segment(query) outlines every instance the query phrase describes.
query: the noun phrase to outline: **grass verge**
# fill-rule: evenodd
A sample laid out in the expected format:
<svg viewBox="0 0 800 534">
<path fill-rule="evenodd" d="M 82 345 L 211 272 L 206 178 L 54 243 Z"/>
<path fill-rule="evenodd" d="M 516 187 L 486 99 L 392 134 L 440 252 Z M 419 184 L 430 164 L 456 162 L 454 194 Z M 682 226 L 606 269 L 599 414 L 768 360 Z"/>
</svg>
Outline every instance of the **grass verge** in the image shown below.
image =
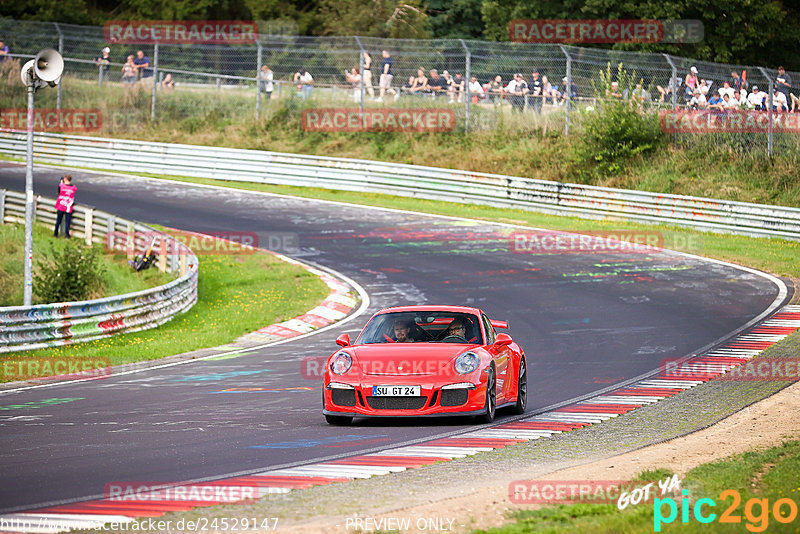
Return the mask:
<svg viewBox="0 0 800 534">
<path fill-rule="evenodd" d="M 0 306 L 19 306 L 23 304 L 23 270 L 24 244 L 24 224 L 0 224 Z M 100 250 L 100 259 L 103 270 L 101 281 L 101 288 L 89 296 L 90 299 L 139 291 L 167 283 L 173 279 L 172 275 L 161 272 L 155 269 L 135 273 L 128 264 L 126 258 L 107 254 Z M 64 238 L 54 238 L 50 227 L 34 224 L 34 276 L 36 275 L 39 262 L 50 256 L 53 251 L 62 251 L 67 242 Z M 34 285 L 33 304 L 45 303 L 35 291 Z M 96 249 L 103 245 L 95 244 Z"/>
<path fill-rule="evenodd" d="M 227 343 L 244 334 L 273 323 L 292 318 L 315 306 L 328 295 L 329 289 L 319 278 L 298 266 L 286 263 L 269 254 L 258 252 L 254 254 L 205 256 L 200 258 L 200 275 L 198 285 L 198 301 L 190 311 L 155 329 L 112 337 L 82 344 L 25 352 L 25 356 L 33 358 L 82 357 L 108 357 L 113 365 L 156 359 L 166 356 Z"/>
<path fill-rule="evenodd" d="M 683 516 L 684 503 L 680 494 L 674 497 L 677 514 L 670 522 L 670 505 L 663 503 L 632 505 L 621 511 L 613 504 L 580 504 L 548 506 L 535 510 L 522 510 L 511 515 L 517 521 L 504 527 L 489 529 L 490 534 L 520 534 L 532 532 L 552 533 L 573 532 L 611 533 L 696 532 L 797 532 L 800 491 L 796 475 L 800 470 L 800 441 L 789 441 L 779 446 L 760 451 L 753 451 L 701 465 L 690 471 L 682 481 L 682 488 L 688 489 L 688 516 Z M 700 522 L 695 515 L 696 502 L 703 498 L 712 500 L 703 502 L 700 511 L 704 517 L 716 516 L 709 522 Z M 658 477 L 653 476 L 654 472 L 643 473 L 637 478 L 642 481 L 663 480 L 666 470 L 658 470 Z M 775 504 L 781 499 L 789 499 L 793 505 L 783 501 L 779 509 L 781 516 L 775 516 Z M 728 513 L 732 522 L 721 523 L 723 513 Z M 726 495 L 725 490 L 734 490 Z"/>
</svg>

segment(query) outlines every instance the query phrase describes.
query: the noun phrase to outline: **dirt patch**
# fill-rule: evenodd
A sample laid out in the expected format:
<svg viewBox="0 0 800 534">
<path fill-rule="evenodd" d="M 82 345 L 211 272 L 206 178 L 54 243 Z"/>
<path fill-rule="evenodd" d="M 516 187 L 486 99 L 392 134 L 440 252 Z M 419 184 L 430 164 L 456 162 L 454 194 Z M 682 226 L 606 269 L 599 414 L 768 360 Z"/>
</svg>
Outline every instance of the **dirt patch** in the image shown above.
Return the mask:
<svg viewBox="0 0 800 534">
<path fill-rule="evenodd" d="M 456 495 L 442 495 L 442 489 L 434 486 L 420 487 L 413 497 L 417 503 L 423 494 L 429 504 L 409 507 L 410 495 L 394 494 L 394 503 L 390 510 L 365 508 L 355 517 L 331 519 L 314 519 L 279 528 L 278 532 L 307 533 L 333 533 L 356 532 L 359 525 L 365 530 L 394 528 L 406 532 L 429 532 L 432 520 L 457 532 L 499 526 L 510 521 L 505 516 L 511 510 L 528 507 L 512 504 L 508 496 L 509 483 L 519 479 L 558 480 L 628 480 L 646 469 L 667 468 L 682 476 L 698 465 L 751 450 L 768 448 L 780 444 L 787 439 L 800 437 L 800 419 L 794 416 L 800 409 L 800 383 L 791 386 L 768 398 L 746 408 L 712 426 L 689 435 L 602 460 L 553 472 L 540 477 L 525 477 L 525 466 L 512 472 L 496 473 L 489 483 L 474 482 L 471 488 Z M 408 524 L 409 528 L 397 528 Z"/>
</svg>

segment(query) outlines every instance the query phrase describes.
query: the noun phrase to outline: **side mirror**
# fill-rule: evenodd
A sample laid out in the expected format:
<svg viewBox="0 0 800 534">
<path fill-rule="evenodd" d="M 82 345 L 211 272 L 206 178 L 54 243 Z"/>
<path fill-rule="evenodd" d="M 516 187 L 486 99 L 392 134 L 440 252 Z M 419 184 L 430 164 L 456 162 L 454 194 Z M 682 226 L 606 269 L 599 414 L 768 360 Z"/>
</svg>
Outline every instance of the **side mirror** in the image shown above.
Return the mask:
<svg viewBox="0 0 800 534">
<path fill-rule="evenodd" d="M 345 333 L 337 337 L 335 343 L 340 346 L 345 347 L 350 346 L 350 339 L 349 334 Z"/>
<path fill-rule="evenodd" d="M 501 334 L 497 334 L 495 341 L 495 345 L 500 346 L 507 346 L 511 344 L 513 340 L 512 339 L 509 335 L 504 333 L 499 333 Z"/>
</svg>

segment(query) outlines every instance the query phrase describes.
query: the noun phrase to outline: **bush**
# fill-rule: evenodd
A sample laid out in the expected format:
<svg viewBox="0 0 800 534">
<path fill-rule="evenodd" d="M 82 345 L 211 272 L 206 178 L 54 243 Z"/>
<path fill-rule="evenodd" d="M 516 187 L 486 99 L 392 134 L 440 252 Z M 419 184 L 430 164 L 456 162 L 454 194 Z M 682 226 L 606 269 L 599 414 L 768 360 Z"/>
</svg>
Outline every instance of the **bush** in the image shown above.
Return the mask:
<svg viewBox="0 0 800 534">
<path fill-rule="evenodd" d="M 61 251 L 54 250 L 37 263 L 37 269 L 34 286 L 36 294 L 48 303 L 75 301 L 87 299 L 101 290 L 102 283 L 101 278 L 105 270 L 100 263 L 100 257 L 97 249 L 85 247 L 73 240 L 67 242 Z"/>
<path fill-rule="evenodd" d="M 626 102 L 607 102 L 602 109 L 587 116 L 583 123 L 583 129 L 577 149 L 578 158 L 583 167 L 577 172 L 585 182 L 595 178 L 613 175 L 620 171 L 625 159 L 650 151 L 666 142 L 667 136 L 661 131 L 657 114 L 637 111 Z"/>
</svg>

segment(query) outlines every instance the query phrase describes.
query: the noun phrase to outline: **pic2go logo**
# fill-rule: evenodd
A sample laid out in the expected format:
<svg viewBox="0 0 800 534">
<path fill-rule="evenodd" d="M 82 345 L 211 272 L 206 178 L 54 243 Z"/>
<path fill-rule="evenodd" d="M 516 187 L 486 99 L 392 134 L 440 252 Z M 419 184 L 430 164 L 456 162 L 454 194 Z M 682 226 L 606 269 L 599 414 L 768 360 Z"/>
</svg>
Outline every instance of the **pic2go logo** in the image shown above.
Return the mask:
<svg viewBox="0 0 800 534">
<path fill-rule="evenodd" d="M 702 498 L 695 501 L 693 507 L 688 500 L 689 489 L 683 489 L 680 506 L 673 498 L 654 498 L 654 532 L 661 532 L 663 524 L 672 524 L 681 514 L 681 523 L 690 523 L 690 511 L 695 520 L 701 523 L 710 523 L 716 520 L 718 515 L 710 511 L 718 505 L 712 498 Z M 745 503 L 744 514 L 746 520 L 745 527 L 749 532 L 763 532 L 768 528 L 770 515 L 779 523 L 787 524 L 793 522 L 797 518 L 798 512 L 797 503 L 788 498 L 777 499 L 771 507 L 767 498 L 751 498 Z M 735 513 L 742 501 L 739 491 L 730 489 L 720 492 L 719 500 L 726 500 L 731 497 L 732 502 L 719 517 L 718 523 L 735 524 L 742 524 L 742 517 Z M 668 511 L 665 517 L 665 507 Z"/>
</svg>

